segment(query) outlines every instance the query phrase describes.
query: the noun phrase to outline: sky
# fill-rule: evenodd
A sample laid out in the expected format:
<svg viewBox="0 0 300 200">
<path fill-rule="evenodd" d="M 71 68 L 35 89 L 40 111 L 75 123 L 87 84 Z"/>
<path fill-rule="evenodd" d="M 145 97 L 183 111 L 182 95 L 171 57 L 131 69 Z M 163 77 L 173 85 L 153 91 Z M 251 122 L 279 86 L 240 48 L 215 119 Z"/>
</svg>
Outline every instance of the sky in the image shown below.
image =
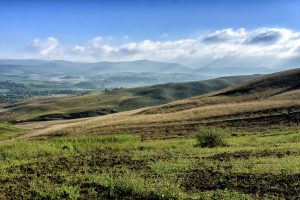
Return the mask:
<svg viewBox="0 0 300 200">
<path fill-rule="evenodd" d="M 168 62 L 177 62 L 194 68 L 209 67 L 213 68 L 224 67 L 267 67 L 271 68 L 300 66 L 300 1 L 294 0 L 174 0 L 87 0 L 0 0 L 0 58 L 21 59 L 27 58 L 57 60 L 66 60 L 87 62 L 106 61 L 137 60 L 144 59 Z"/>
</svg>

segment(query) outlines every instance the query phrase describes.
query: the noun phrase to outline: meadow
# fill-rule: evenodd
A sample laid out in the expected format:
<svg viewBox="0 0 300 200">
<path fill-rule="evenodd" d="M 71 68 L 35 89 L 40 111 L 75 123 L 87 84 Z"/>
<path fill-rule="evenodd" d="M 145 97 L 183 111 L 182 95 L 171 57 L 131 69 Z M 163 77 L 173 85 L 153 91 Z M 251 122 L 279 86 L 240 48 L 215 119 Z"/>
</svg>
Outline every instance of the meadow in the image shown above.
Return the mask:
<svg viewBox="0 0 300 200">
<path fill-rule="evenodd" d="M 123 134 L 88 136 L 84 135 L 56 137 L 45 140 L 24 140 L 9 142 L 0 146 L 0 199 L 284 199 L 294 199 L 299 198 L 300 188 L 299 182 L 300 176 L 300 129 L 296 127 L 291 128 L 283 127 L 283 128 L 266 132 L 260 132 L 248 134 L 231 134 L 226 140 L 226 145 L 221 147 L 205 148 L 199 147 L 193 133 L 190 137 L 167 139 L 142 139 L 139 135 Z"/>
</svg>

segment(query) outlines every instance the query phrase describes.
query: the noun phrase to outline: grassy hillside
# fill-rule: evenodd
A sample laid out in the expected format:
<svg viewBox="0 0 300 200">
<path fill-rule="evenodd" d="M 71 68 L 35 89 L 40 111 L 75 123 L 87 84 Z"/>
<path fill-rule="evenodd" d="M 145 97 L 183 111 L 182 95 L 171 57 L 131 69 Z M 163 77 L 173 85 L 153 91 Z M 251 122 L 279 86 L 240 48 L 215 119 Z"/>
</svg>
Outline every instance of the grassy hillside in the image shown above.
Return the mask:
<svg viewBox="0 0 300 200">
<path fill-rule="evenodd" d="M 145 110 L 144 113 L 149 113 L 153 114 L 162 113 L 173 112 L 181 110 L 185 110 L 195 108 L 202 106 L 218 104 L 229 103 L 236 103 L 252 101 L 259 100 L 274 100 L 278 99 L 282 100 L 286 99 L 295 100 L 299 99 L 300 79 L 300 69 L 294 69 L 263 76 L 258 78 L 251 81 L 230 87 L 226 88 L 222 90 L 210 93 L 206 95 L 198 96 L 187 99 L 181 101 L 173 102 L 169 104 Z"/>
<path fill-rule="evenodd" d="M 249 82 L 192 98 L 173 102 L 168 104 L 85 119 L 48 121 L 19 124 L 18 128 L 30 129 L 30 132 L 14 140 L 0 140 L 0 199 L 116 199 L 173 199 L 177 200 L 190 199 L 243 200 L 260 199 L 298 199 L 300 191 L 300 125 L 300 92 L 299 88 L 300 78 L 300 68 L 262 77 Z M 211 148 L 202 148 L 194 137 L 198 129 L 203 132 L 210 129 L 199 125 L 214 126 L 213 130 L 228 135 L 223 146 Z M 150 93 L 144 92 L 151 97 L 153 91 L 148 88 Z M 215 128 L 216 126 L 224 127 L 228 130 Z M 167 97 L 170 93 L 161 93 Z"/>
<path fill-rule="evenodd" d="M 300 91 L 298 87 L 300 80 L 300 69 L 295 69 L 262 77 L 250 82 L 219 91 L 183 100 L 176 101 L 169 104 L 99 117 L 87 120 L 73 122 L 71 121 L 64 124 L 59 123 L 48 126 L 46 123 L 43 130 L 38 131 L 34 131 L 32 137 L 37 137 L 49 135 L 56 135 L 79 134 L 83 133 L 87 134 L 120 133 L 135 133 L 140 134 L 146 138 L 174 137 L 180 135 L 191 135 L 197 128 L 201 124 L 215 125 L 228 127 L 239 132 L 252 132 L 266 130 L 283 126 L 298 126 L 300 117 Z M 254 90 L 247 90 L 250 88 L 255 88 L 255 84 L 259 86 Z M 249 92 L 240 92 L 245 90 Z"/>
<path fill-rule="evenodd" d="M 206 93 L 217 90 L 239 83 L 251 80 L 257 77 L 257 75 L 250 76 L 236 76 L 213 79 L 204 81 L 181 83 L 173 83 L 136 88 L 119 90 L 109 92 L 95 93 L 87 95 L 72 97 L 54 97 L 34 98 L 18 102 L 5 107 L 5 109 L 0 110 L 1 115 L 0 120 L 5 121 L 17 121 L 40 120 L 67 119 L 79 118 L 86 117 L 103 115 L 117 112 L 130 110 L 139 108 L 167 103 L 172 101 Z"/>
<path fill-rule="evenodd" d="M 25 131 L 15 127 L 12 125 L 7 123 L 3 123 L 1 124 L 0 125 L 0 141 L 3 140 L 10 139 L 21 135 L 25 133 Z"/>
</svg>

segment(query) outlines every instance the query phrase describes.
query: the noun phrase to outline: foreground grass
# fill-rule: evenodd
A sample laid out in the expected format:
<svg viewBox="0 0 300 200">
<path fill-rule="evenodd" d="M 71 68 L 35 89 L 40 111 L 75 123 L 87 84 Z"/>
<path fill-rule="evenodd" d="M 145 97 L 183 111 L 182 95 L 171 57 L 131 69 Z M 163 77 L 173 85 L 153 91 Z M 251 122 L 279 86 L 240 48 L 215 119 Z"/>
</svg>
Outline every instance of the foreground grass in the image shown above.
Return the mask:
<svg viewBox="0 0 300 200">
<path fill-rule="evenodd" d="M 227 146 L 214 148 L 203 148 L 197 147 L 197 140 L 188 138 L 161 140 L 148 140 L 142 141 L 139 136 L 129 135 L 83 136 L 53 138 L 48 140 L 22 141 L 0 146 L 0 199 L 256 199 L 297 198 L 300 191 L 300 128 L 287 129 L 289 130 L 275 131 L 270 133 L 245 136 L 233 137 L 226 139 Z"/>
</svg>

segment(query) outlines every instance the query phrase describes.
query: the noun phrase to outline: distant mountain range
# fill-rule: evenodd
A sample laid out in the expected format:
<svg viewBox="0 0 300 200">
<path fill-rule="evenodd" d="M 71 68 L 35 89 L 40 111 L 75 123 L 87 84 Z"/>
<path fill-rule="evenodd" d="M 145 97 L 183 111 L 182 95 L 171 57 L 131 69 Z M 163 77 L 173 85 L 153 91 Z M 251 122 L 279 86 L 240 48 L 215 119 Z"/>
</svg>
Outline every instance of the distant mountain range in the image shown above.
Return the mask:
<svg viewBox="0 0 300 200">
<path fill-rule="evenodd" d="M 131 61 L 115 62 L 100 62 L 90 63 L 72 62 L 60 60 L 49 61 L 37 60 L 0 60 L 0 68 L 1 72 L 10 72 L 14 70 L 20 70 L 24 73 L 30 73 L 54 75 L 60 74 L 67 75 L 65 74 L 74 75 L 86 75 L 90 77 L 93 77 L 100 74 L 114 73 L 120 73 L 124 72 L 129 73 L 193 73 L 195 71 L 183 65 L 176 63 L 169 63 L 159 62 L 144 60 Z"/>
<path fill-rule="evenodd" d="M 114 62 L 97 62 L 91 63 L 75 62 L 60 60 L 52 60 L 54 61 L 27 59 L 21 60 L 0 59 L 0 74 L 17 74 L 28 75 L 32 74 L 44 76 L 75 75 L 79 75 L 87 77 L 90 79 L 97 79 L 106 74 L 115 74 L 113 75 L 124 73 L 148 73 L 171 74 L 190 74 L 202 78 L 209 78 L 227 75 L 237 75 L 270 73 L 276 71 L 276 69 L 272 69 L 265 67 L 248 67 L 246 68 L 242 66 L 223 67 L 221 66 L 217 68 L 213 67 L 208 67 L 193 69 L 181 64 L 151 61 L 147 60 L 126 61 Z M 182 80 L 174 80 L 175 83 Z M 188 81 L 187 79 L 182 81 Z"/>
<path fill-rule="evenodd" d="M 198 67 L 191 68 L 182 64 L 174 63 L 161 62 L 145 60 L 128 61 L 110 62 L 102 61 L 104 62 L 76 62 L 61 60 L 48 60 L 26 59 L 0 59 L 0 72 L 7 72 L 16 69 L 21 70 L 17 67 L 23 66 L 22 71 L 27 73 L 48 74 L 74 74 L 83 74 L 92 77 L 101 74 L 114 73 L 112 74 L 121 73 L 166 73 L 170 74 L 176 73 L 193 74 L 210 75 L 218 78 L 221 75 L 243 75 L 256 74 L 269 73 L 291 68 L 294 66 L 273 69 L 266 66 L 257 67 L 233 66 L 228 66 L 228 63 L 217 67 L 212 67 L 208 66 L 204 67 Z M 89 72 L 93 71 L 93 73 Z"/>
<path fill-rule="evenodd" d="M 102 91 L 106 89 L 123 88 L 128 88 L 167 83 L 174 82 L 184 82 L 205 80 L 222 76 L 261 74 L 274 72 L 274 70 L 262 67 L 258 68 L 228 67 L 223 67 L 216 68 L 212 67 L 193 69 L 181 64 L 173 63 L 160 62 L 145 60 L 110 62 L 97 62 L 91 63 L 64 61 L 65 60 L 54 60 L 50 61 L 44 60 L 26 59 L 22 60 L 4 59 L 0 59 L 0 99 L 4 96 L 11 99 L 31 96 L 47 94 L 56 95 L 61 95 L 73 93 L 78 94 L 78 91 Z M 21 89 L 26 88 L 27 95 L 20 94 Z M 1 81 L 10 81 L 7 83 L 1 85 Z M 15 91 L 10 91 L 12 87 Z M 68 92 L 63 90 L 68 88 Z M 40 89 L 47 88 L 47 90 Z"/>
<path fill-rule="evenodd" d="M 62 83 L 82 89 L 103 90 L 106 88 L 125 87 L 133 87 L 167 83 L 170 82 L 177 82 L 196 81 L 211 78 L 211 76 L 205 76 L 183 65 L 175 63 L 167 63 L 144 60 L 117 62 L 100 62 L 92 63 L 72 62 L 60 60 L 49 61 L 41 60 L 12 60 L 2 59 L 0 62 L 0 73 L 2 81 L 27 82 L 31 80 L 37 81 Z"/>
</svg>

